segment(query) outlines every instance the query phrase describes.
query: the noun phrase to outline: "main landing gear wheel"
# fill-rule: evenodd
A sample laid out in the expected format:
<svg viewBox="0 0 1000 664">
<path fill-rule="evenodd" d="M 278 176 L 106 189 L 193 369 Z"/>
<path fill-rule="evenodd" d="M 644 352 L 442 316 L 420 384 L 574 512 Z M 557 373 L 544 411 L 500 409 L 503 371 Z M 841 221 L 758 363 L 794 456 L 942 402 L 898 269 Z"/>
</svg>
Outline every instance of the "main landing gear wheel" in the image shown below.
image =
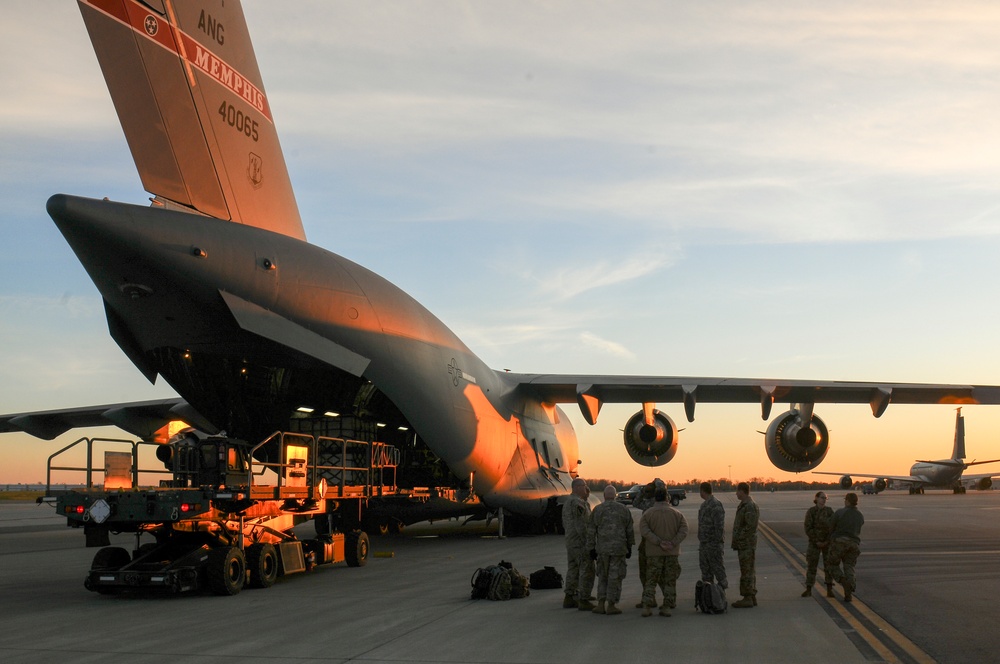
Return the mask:
<svg viewBox="0 0 1000 664">
<path fill-rule="evenodd" d="M 271 543 L 258 543 L 246 548 L 246 562 L 250 588 L 268 588 L 274 584 L 278 576 L 278 560 L 276 548 Z"/>
<path fill-rule="evenodd" d="M 241 591 L 246 578 L 246 560 L 242 551 L 234 547 L 221 547 L 209 551 L 206 567 L 206 575 L 209 588 L 217 595 L 235 595 Z"/>
</svg>

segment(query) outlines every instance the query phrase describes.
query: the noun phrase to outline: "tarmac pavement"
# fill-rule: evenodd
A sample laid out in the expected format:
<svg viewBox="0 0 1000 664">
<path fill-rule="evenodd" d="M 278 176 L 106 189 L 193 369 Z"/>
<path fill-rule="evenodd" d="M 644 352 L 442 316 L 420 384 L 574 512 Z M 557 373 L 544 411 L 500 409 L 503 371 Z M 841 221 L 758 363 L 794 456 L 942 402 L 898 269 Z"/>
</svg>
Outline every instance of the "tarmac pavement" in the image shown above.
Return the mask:
<svg viewBox="0 0 1000 664">
<path fill-rule="evenodd" d="M 682 548 L 678 601 L 673 617 L 642 617 L 634 605 L 641 597 L 636 559 L 632 559 L 623 589 L 623 616 L 604 616 L 562 608 L 561 590 L 534 590 L 527 598 L 502 602 L 468 599 L 474 570 L 507 559 L 526 575 L 549 564 L 565 573 L 565 552 L 561 536 L 498 538 L 480 525 L 419 524 L 400 536 L 373 538 L 373 550 L 394 557 L 373 557 L 366 567 L 329 566 L 280 579 L 271 589 L 245 590 L 236 596 L 108 597 L 85 591 L 82 583 L 95 550 L 85 550 L 82 532 L 69 529 L 44 506 L 0 503 L 0 593 L 6 608 L 0 626 L 0 659 L 5 662 L 222 662 L 452 662 L 522 664 L 578 662 L 680 661 L 717 662 L 890 661 L 858 641 L 853 627 L 831 615 L 825 601 L 801 599 L 802 581 L 781 551 L 762 537 L 757 550 L 759 606 L 712 617 L 695 612 L 693 592 L 698 573 L 695 527 L 699 499 L 680 505 L 693 530 Z M 738 566 L 734 552 L 727 551 L 726 561 L 732 588 L 737 588 Z M 730 526 L 736 499 L 723 495 Z M 117 535 L 117 544 L 131 548 L 135 538 Z"/>
</svg>

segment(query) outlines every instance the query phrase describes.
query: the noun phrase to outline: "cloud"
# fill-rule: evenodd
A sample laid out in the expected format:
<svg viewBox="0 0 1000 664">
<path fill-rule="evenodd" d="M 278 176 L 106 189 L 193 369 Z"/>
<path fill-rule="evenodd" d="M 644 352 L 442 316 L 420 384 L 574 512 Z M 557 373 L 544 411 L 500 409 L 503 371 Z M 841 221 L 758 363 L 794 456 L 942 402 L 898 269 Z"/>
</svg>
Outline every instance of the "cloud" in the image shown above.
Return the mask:
<svg viewBox="0 0 1000 664">
<path fill-rule="evenodd" d="M 539 291 L 544 297 L 552 297 L 559 301 L 571 300 L 591 291 L 613 286 L 618 286 L 648 276 L 674 264 L 678 261 L 681 253 L 678 247 L 666 247 L 653 250 L 645 250 L 630 256 L 626 256 L 619 260 L 605 258 L 590 260 L 582 258 L 553 269 L 524 268 L 523 278 L 538 285 Z"/>
<path fill-rule="evenodd" d="M 603 339 L 589 332 L 582 332 L 579 336 L 580 341 L 586 346 L 597 350 L 605 354 L 628 360 L 635 360 L 635 354 L 620 344 L 609 340 Z"/>
</svg>

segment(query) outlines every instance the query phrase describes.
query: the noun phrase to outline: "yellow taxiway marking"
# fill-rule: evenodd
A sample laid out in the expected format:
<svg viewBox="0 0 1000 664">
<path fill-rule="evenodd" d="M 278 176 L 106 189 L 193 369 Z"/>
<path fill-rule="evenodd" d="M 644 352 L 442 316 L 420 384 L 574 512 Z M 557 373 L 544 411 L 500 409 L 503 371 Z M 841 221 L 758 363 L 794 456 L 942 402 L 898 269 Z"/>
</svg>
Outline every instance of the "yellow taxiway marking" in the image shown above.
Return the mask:
<svg viewBox="0 0 1000 664">
<path fill-rule="evenodd" d="M 936 661 L 854 596 L 850 605 L 874 628 L 878 630 L 882 635 L 913 660 L 919 663 L 932 664 Z M 902 662 L 872 630 L 850 612 L 845 604 L 827 597 L 822 593 L 818 596 L 819 601 L 826 601 L 885 662 L 896 663 Z M 795 549 L 764 522 L 759 522 L 759 529 L 764 536 L 795 570 L 805 576 L 806 572 L 804 555 Z M 838 598 L 843 599 L 842 593 L 837 589 Z"/>
</svg>

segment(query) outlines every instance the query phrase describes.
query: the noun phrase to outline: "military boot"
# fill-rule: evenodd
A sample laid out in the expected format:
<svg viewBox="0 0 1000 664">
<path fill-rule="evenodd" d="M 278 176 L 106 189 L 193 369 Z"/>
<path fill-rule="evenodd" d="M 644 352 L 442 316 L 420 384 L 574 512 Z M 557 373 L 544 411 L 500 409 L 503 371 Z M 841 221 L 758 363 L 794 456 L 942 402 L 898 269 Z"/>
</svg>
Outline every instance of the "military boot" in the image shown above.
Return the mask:
<svg viewBox="0 0 1000 664">
<path fill-rule="evenodd" d="M 827 591 L 826 596 L 829 598 L 834 598 L 835 596 L 833 590 L 833 584 L 831 584 L 833 583 L 827 584 Z"/>
<path fill-rule="evenodd" d="M 622 614 L 622 610 L 616 606 L 615 602 L 607 602 L 606 615 L 613 615 Z"/>
<path fill-rule="evenodd" d="M 563 608 L 577 608 L 578 603 L 572 594 L 567 593 L 564 597 Z"/>
<path fill-rule="evenodd" d="M 605 604 L 606 600 L 600 598 L 596 607 L 592 609 L 592 612 L 596 614 L 606 614 L 606 609 Z"/>
<path fill-rule="evenodd" d="M 753 597 L 748 596 L 744 596 L 741 600 L 735 601 L 730 605 L 734 608 L 751 608 L 755 606 L 755 602 Z"/>
<path fill-rule="evenodd" d="M 671 617 L 672 614 L 670 609 L 671 607 L 665 602 L 660 608 L 658 612 L 660 616 L 667 617 Z"/>
<path fill-rule="evenodd" d="M 642 617 L 649 617 L 653 614 L 652 613 L 651 607 L 645 606 L 644 605 L 642 613 Z"/>
<path fill-rule="evenodd" d="M 810 597 L 812 593 L 811 585 L 807 585 L 806 588 L 801 595 L 801 597 Z"/>
<path fill-rule="evenodd" d="M 581 599 L 577 604 L 577 608 L 582 611 L 592 611 L 595 607 L 589 600 L 585 599 Z"/>
</svg>

